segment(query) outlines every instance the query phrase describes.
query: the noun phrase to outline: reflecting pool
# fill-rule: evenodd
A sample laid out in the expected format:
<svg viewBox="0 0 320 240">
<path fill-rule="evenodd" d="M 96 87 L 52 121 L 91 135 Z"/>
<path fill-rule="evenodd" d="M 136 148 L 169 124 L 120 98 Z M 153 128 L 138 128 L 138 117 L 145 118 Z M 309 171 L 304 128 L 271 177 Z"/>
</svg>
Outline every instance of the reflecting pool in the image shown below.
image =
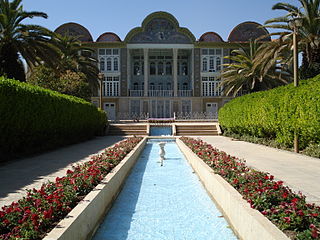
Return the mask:
<svg viewBox="0 0 320 240">
<path fill-rule="evenodd" d="M 152 240 L 216 240 L 230 240 L 237 239 L 229 227 L 227 222 L 207 194 L 195 173 L 193 171 L 180 151 L 174 140 L 168 140 L 164 147 L 166 153 L 165 156 L 164 165 L 160 167 L 159 158 L 159 141 L 164 141 L 159 139 L 147 142 L 146 146 L 131 173 L 128 177 L 124 186 L 113 206 L 106 216 L 93 239 L 96 240 L 108 239 L 113 240 Z"/>
</svg>

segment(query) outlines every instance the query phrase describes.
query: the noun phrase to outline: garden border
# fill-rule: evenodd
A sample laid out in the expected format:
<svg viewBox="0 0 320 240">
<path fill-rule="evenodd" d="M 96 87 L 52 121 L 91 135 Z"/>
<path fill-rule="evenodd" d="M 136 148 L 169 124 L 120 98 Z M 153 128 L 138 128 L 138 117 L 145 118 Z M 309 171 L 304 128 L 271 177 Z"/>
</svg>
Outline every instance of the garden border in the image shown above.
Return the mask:
<svg viewBox="0 0 320 240">
<path fill-rule="evenodd" d="M 52 231 L 48 233 L 44 240 L 63 240 L 78 239 L 76 240 L 88 239 L 92 237 L 100 223 L 103 219 L 106 213 L 111 207 L 113 202 L 121 190 L 124 183 L 131 170 L 143 149 L 146 143 L 147 139 L 145 136 L 124 159 L 109 173 L 106 176 L 80 203 L 63 219 L 59 223 Z"/>
<path fill-rule="evenodd" d="M 270 221 L 258 211 L 250 207 L 250 204 L 245 201 L 240 193 L 235 189 L 219 175 L 214 173 L 214 171 L 187 146 L 179 139 L 175 139 L 177 144 L 189 163 L 197 174 L 203 185 L 212 199 L 216 202 L 218 206 L 223 213 L 224 216 L 228 221 L 234 231 L 240 239 L 251 240 L 259 239 L 260 240 L 288 240 L 289 238 L 278 228 Z"/>
</svg>

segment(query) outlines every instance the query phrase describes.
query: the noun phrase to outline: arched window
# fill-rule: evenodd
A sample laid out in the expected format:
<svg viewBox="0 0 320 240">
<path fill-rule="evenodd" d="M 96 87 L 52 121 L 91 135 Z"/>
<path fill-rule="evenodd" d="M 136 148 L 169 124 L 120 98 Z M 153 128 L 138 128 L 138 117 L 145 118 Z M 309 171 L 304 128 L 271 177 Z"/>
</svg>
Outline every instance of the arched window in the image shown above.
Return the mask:
<svg viewBox="0 0 320 240">
<path fill-rule="evenodd" d="M 207 58 L 206 57 L 202 59 L 202 70 L 203 72 L 207 72 L 208 70 L 207 66 L 208 62 L 207 63 Z"/>
<path fill-rule="evenodd" d="M 210 57 L 209 62 L 209 70 L 210 72 L 214 72 L 215 71 L 214 58 L 215 57 Z"/>
<path fill-rule="evenodd" d="M 183 90 L 188 90 L 188 83 L 183 83 L 182 91 Z"/>
<path fill-rule="evenodd" d="M 158 62 L 158 75 L 164 75 L 164 66 L 163 62 Z"/>
<path fill-rule="evenodd" d="M 169 81 L 167 84 L 167 90 L 172 90 L 171 85 L 171 83 Z"/>
<path fill-rule="evenodd" d="M 136 61 L 135 63 L 134 61 L 134 69 L 133 74 L 136 75 L 140 75 L 140 63 Z"/>
<path fill-rule="evenodd" d="M 187 62 L 183 62 L 182 65 L 182 75 L 188 75 L 188 67 Z"/>
<path fill-rule="evenodd" d="M 138 83 L 136 82 L 134 83 L 133 84 L 133 90 L 138 90 Z"/>
<path fill-rule="evenodd" d="M 163 84 L 161 83 L 158 84 L 158 89 L 161 90 L 163 90 Z"/>
<path fill-rule="evenodd" d="M 105 71 L 105 62 L 104 58 L 101 58 L 100 61 L 100 71 Z"/>
<path fill-rule="evenodd" d="M 155 90 L 154 83 L 150 83 L 150 90 Z"/>
<path fill-rule="evenodd" d="M 110 57 L 108 59 L 107 57 L 106 66 L 107 64 L 107 69 L 105 70 L 110 71 L 112 71 L 112 61 Z"/>
<path fill-rule="evenodd" d="M 114 71 L 118 71 L 119 69 L 119 65 L 118 58 L 117 57 L 113 59 L 113 69 Z"/>
<path fill-rule="evenodd" d="M 151 62 L 150 65 L 150 75 L 155 75 L 156 73 L 156 67 L 154 62 Z"/>
<path fill-rule="evenodd" d="M 218 57 L 216 59 L 216 67 L 217 71 L 220 71 L 221 69 L 221 59 L 222 58 Z"/>
<path fill-rule="evenodd" d="M 166 62 L 166 75 L 172 75 L 172 67 L 171 62 Z"/>
</svg>

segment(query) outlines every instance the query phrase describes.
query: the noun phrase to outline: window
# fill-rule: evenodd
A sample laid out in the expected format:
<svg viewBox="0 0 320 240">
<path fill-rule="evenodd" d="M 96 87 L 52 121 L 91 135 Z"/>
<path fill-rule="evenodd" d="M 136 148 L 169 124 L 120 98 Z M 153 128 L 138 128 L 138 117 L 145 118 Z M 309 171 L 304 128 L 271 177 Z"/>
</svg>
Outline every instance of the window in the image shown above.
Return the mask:
<svg viewBox="0 0 320 240">
<path fill-rule="evenodd" d="M 133 74 L 136 75 L 140 75 L 140 63 L 138 62 L 134 62 L 134 69 Z"/>
<path fill-rule="evenodd" d="M 222 94 L 222 92 L 220 84 L 220 79 L 214 78 L 216 77 L 202 77 L 202 96 L 221 96 Z"/>
<path fill-rule="evenodd" d="M 110 71 L 112 71 L 112 64 L 110 56 L 108 59 L 107 57 L 106 66 L 107 64 L 107 69 L 105 70 Z"/>
<path fill-rule="evenodd" d="M 222 58 L 218 57 L 216 59 L 216 67 L 217 71 L 220 71 L 221 69 L 221 59 Z"/>
<path fill-rule="evenodd" d="M 133 85 L 133 90 L 138 90 L 138 83 L 136 81 Z"/>
<path fill-rule="evenodd" d="M 182 90 L 188 90 L 188 83 L 183 83 Z"/>
<path fill-rule="evenodd" d="M 105 71 L 105 62 L 104 58 L 101 58 L 100 61 L 100 71 Z"/>
<path fill-rule="evenodd" d="M 104 90 L 105 96 L 119 96 L 120 84 L 119 77 L 117 76 L 111 77 L 113 76 L 107 76 L 105 81 L 104 82 Z"/>
<path fill-rule="evenodd" d="M 100 69 L 101 71 L 114 72 L 118 72 L 119 70 L 119 49 L 98 49 L 99 57 L 103 57 L 106 58 L 106 67 L 102 67 L 101 61 L 100 64 Z"/>
<path fill-rule="evenodd" d="M 212 72 L 221 71 L 222 53 L 222 49 L 218 48 L 216 49 L 202 49 L 202 72 Z"/>
<path fill-rule="evenodd" d="M 203 72 L 207 72 L 207 71 L 208 67 L 207 69 L 208 65 L 207 67 L 208 64 L 206 56 L 204 59 L 203 57 L 202 64 L 202 70 Z"/>
<path fill-rule="evenodd" d="M 182 65 L 182 75 L 188 75 L 188 67 L 187 62 L 183 62 Z"/>
<path fill-rule="evenodd" d="M 166 62 L 166 75 L 172 75 L 172 67 L 171 62 Z"/>
<path fill-rule="evenodd" d="M 163 62 L 158 62 L 158 75 L 164 75 L 164 66 Z"/>
<path fill-rule="evenodd" d="M 167 84 L 167 90 L 172 90 L 171 85 L 171 83 L 169 81 Z"/>
<path fill-rule="evenodd" d="M 215 60 L 214 62 L 214 57 L 210 57 L 209 62 L 209 72 L 214 72 L 215 70 L 215 66 L 214 64 Z"/>
<path fill-rule="evenodd" d="M 114 71 L 118 71 L 119 69 L 118 58 L 114 58 L 113 61 L 113 69 Z"/>
<path fill-rule="evenodd" d="M 154 62 L 151 62 L 150 65 L 150 75 L 155 75 L 156 73 L 156 67 Z"/>
</svg>

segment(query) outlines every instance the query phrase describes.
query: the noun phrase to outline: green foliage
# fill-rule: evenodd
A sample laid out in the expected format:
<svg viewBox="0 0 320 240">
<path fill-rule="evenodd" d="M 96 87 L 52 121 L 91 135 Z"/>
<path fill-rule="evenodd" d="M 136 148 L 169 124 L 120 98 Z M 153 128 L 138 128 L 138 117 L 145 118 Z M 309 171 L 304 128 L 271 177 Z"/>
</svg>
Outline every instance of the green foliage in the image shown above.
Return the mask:
<svg viewBox="0 0 320 240">
<path fill-rule="evenodd" d="M 65 70 L 67 71 L 61 73 L 57 73 L 53 70 L 47 67 L 40 65 L 40 66 L 33 68 L 30 76 L 27 81 L 28 83 L 42 87 L 62 93 L 82 98 L 86 100 L 89 100 L 91 96 L 91 91 L 88 83 L 84 74 L 80 72 L 76 72 L 69 70 Z"/>
<path fill-rule="evenodd" d="M 231 56 L 227 56 L 224 58 L 231 60 L 232 63 L 224 64 L 225 68 L 221 75 L 222 79 L 222 84 L 224 91 L 226 95 L 231 95 L 235 96 L 239 91 L 254 92 L 273 88 L 288 83 L 288 79 L 284 78 L 288 74 L 281 69 L 274 67 L 270 67 L 276 65 L 272 58 L 265 59 L 263 62 L 256 60 L 262 58 L 261 53 L 262 49 L 259 45 L 257 41 L 250 41 L 249 49 L 240 45 L 240 49 L 233 50 Z M 263 67 L 263 63 L 269 65 L 269 67 Z"/>
<path fill-rule="evenodd" d="M 1 134 L 0 141 L 0 159 L 10 156 L 15 156 L 22 155 L 49 149 L 89 138 L 97 134 L 101 134 L 106 124 L 106 117 L 105 113 L 97 109 L 96 107 L 82 99 L 62 94 L 49 90 L 1 77 L 0 82 L 0 130 Z"/>
<path fill-rule="evenodd" d="M 35 17 L 48 18 L 46 13 L 34 11 L 29 12 L 23 10 L 22 0 L 0 0 L 0 76 L 4 75 L 10 78 L 14 78 L 21 81 L 25 81 L 25 77 L 24 68 L 20 56 L 24 58 L 29 67 L 35 66 L 44 62 L 49 65 L 53 65 L 57 62 L 58 52 L 55 46 L 51 42 L 52 33 L 47 29 L 38 25 L 30 24 L 24 24 L 24 21 Z"/>
<path fill-rule="evenodd" d="M 255 137 L 274 138 L 279 143 L 290 147 L 293 143 L 293 138 L 295 130 L 300 135 L 300 147 L 305 148 L 308 144 L 312 142 L 316 143 L 320 142 L 320 74 L 316 78 L 301 81 L 299 87 L 295 87 L 291 84 L 286 86 L 279 87 L 272 90 L 250 94 L 236 98 L 225 105 L 219 112 L 219 122 L 223 129 L 234 133 L 250 135 Z"/>
</svg>

